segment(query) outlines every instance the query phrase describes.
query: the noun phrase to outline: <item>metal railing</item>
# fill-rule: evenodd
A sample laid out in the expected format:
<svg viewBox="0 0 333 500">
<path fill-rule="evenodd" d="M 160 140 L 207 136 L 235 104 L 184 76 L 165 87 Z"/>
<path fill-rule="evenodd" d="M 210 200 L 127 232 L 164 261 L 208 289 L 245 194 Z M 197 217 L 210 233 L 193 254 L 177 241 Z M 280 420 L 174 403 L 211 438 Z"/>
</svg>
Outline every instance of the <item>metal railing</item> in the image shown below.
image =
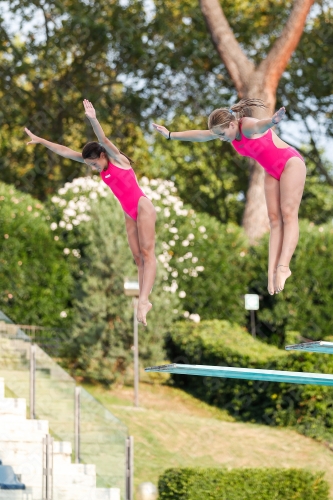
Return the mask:
<svg viewBox="0 0 333 500">
<path fill-rule="evenodd" d="M 127 427 L 83 388 L 77 386 L 75 380 L 44 351 L 30 339 L 30 332 L 34 338 L 41 334 L 42 328 L 25 325 L 18 325 L 2 322 L 0 317 L 0 377 L 4 377 L 6 386 L 15 397 L 25 398 L 29 404 L 29 413 L 31 419 L 37 418 L 49 421 L 50 433 L 58 440 L 71 442 L 73 453 L 72 460 L 77 463 L 91 463 L 96 465 L 97 480 L 97 487 L 108 488 L 120 488 L 122 498 L 129 500 L 128 491 L 128 470 L 133 476 L 133 460 L 128 464 L 127 449 Z M 46 338 L 52 338 L 49 331 Z"/>
</svg>

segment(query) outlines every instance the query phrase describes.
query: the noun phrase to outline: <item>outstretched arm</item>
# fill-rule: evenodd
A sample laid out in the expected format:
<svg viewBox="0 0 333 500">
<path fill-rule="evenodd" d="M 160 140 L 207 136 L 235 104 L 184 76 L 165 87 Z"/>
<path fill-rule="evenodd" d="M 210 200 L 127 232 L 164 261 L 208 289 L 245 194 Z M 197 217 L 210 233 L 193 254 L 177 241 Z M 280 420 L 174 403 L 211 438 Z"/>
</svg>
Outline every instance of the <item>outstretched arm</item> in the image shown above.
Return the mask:
<svg viewBox="0 0 333 500">
<path fill-rule="evenodd" d="M 154 129 L 158 132 L 164 137 L 171 140 L 187 141 L 198 142 L 205 142 L 210 141 L 219 137 L 215 135 L 209 130 L 193 130 L 178 132 L 170 132 L 166 127 L 153 123 Z"/>
<path fill-rule="evenodd" d="M 280 122 L 283 118 L 286 112 L 284 107 L 282 107 L 274 114 L 272 118 L 269 118 L 261 120 L 257 120 L 253 118 L 247 117 L 242 118 L 242 131 L 246 137 L 251 137 L 252 135 L 265 133 L 268 129 L 273 127 Z"/>
<path fill-rule="evenodd" d="M 67 147 L 48 141 L 47 140 L 37 136 L 31 132 L 28 128 L 25 128 L 25 131 L 29 136 L 31 140 L 26 144 L 41 144 L 57 154 L 64 157 L 80 162 L 84 163 L 84 159 L 82 158 L 82 154 Z"/>
<path fill-rule="evenodd" d="M 124 157 L 120 152 L 116 146 L 106 137 L 104 132 L 100 124 L 97 119 L 95 110 L 91 102 L 85 99 L 83 102 L 85 113 L 90 122 L 99 142 L 105 149 L 110 157 L 119 161 L 122 161 Z"/>
</svg>

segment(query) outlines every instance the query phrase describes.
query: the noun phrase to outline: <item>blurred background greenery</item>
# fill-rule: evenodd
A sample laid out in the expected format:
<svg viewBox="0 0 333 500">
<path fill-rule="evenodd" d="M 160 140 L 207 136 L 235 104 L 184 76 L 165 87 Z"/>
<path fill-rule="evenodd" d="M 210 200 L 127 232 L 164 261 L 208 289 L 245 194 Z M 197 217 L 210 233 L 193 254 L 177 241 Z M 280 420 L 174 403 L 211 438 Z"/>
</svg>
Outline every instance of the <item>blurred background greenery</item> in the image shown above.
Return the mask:
<svg viewBox="0 0 333 500">
<path fill-rule="evenodd" d="M 243 294 L 250 292 L 261 295 L 260 309 L 257 314 L 257 336 L 265 342 L 282 348 L 290 331 L 299 331 L 300 338 L 317 339 L 331 336 L 333 226 L 332 99 L 333 60 L 332 51 L 332 4 L 327 0 L 316 2 L 305 26 L 304 33 L 279 83 L 276 105 L 287 107 L 287 118 L 278 130 L 283 139 L 299 148 L 307 161 L 308 178 L 301 208 L 301 239 L 292 264 L 293 275 L 282 295 L 270 297 L 266 291 L 267 236 L 251 247 L 241 225 L 249 179 L 248 165 L 228 144 L 167 142 L 152 132 L 151 121 L 164 123 L 172 130 L 205 127 L 207 115 L 213 108 L 227 105 L 238 99 L 232 80 L 213 47 L 197 0 L 111 1 L 100 0 L 32 1 L 0 1 L 0 100 L 1 150 L 0 167 L 0 308 L 16 322 L 51 327 L 61 336 L 63 363 L 79 376 L 109 384 L 121 379 L 132 359 L 132 307 L 122 290 L 124 277 L 136 273 L 127 245 L 122 213 L 117 202 L 84 165 L 61 158 L 40 146 L 26 146 L 25 125 L 38 135 L 78 150 L 94 136 L 83 115 L 82 98 L 93 101 L 106 134 L 135 161 L 135 169 L 141 184 L 158 209 L 157 239 L 158 275 L 152 298 L 154 305 L 147 330 L 140 329 L 140 353 L 143 364 L 153 364 L 166 358 L 165 341 L 174 321 L 228 320 L 248 329 L 249 317 L 243 306 Z M 280 33 L 293 3 L 268 0 L 259 3 L 226 0 L 222 6 L 237 39 L 249 59 L 256 63 L 263 59 Z"/>
</svg>

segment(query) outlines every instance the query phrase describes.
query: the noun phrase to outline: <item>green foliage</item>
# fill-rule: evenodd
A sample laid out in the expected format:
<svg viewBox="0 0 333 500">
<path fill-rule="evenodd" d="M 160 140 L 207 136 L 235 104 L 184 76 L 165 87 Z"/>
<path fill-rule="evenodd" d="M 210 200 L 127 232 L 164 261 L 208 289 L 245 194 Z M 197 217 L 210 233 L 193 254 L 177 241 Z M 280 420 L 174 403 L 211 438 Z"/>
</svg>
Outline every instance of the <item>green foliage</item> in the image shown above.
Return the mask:
<svg viewBox="0 0 333 500">
<path fill-rule="evenodd" d="M 230 145 L 216 141 L 204 143 L 196 143 L 176 141 L 166 142 L 163 137 L 157 135 L 154 147 L 154 155 L 155 159 L 153 172 L 158 172 L 158 177 L 174 179 L 179 195 L 183 201 L 189 204 L 198 212 L 204 212 L 214 217 L 222 223 L 232 222 L 240 225 L 245 201 L 244 194 L 248 186 L 249 172 L 247 159 L 238 155 Z M 193 121 L 184 116 L 176 118 L 169 126 L 170 130 L 207 129 L 207 122 L 206 118 Z"/>
<path fill-rule="evenodd" d="M 332 441 L 333 417 L 333 389 L 330 387 L 229 379 L 174 375 L 175 383 L 209 403 L 228 410 L 233 416 L 242 420 L 280 426 L 293 426 L 306 435 L 320 439 Z M 333 359 L 328 355 L 320 355 L 305 353 L 288 353 L 254 339 L 243 329 L 226 321 L 213 320 L 194 325 L 188 322 L 178 322 L 172 326 L 167 342 L 169 362 L 190 364 L 237 367 L 302 372 L 333 373 Z"/>
<path fill-rule="evenodd" d="M 28 195 L 22 193 L 10 186 L 0 183 L 0 308 L 14 321 L 18 323 L 63 328 L 69 325 L 70 320 L 71 294 L 73 287 L 73 282 L 69 267 L 64 258 L 62 248 L 53 238 L 49 225 L 49 216 L 43 205 Z"/>
<path fill-rule="evenodd" d="M 259 245 L 250 249 L 247 258 L 253 276 L 249 281 L 249 288 L 263 297 L 257 316 L 258 321 L 257 330 L 258 334 L 269 341 L 282 346 L 287 331 L 298 331 L 303 337 L 315 340 L 323 339 L 332 333 L 333 323 L 331 311 L 332 286 L 333 278 L 332 258 L 333 246 L 333 228 L 332 224 L 317 226 L 304 220 L 300 227 L 300 241 L 290 265 L 293 274 L 286 284 L 284 291 L 276 296 L 269 296 L 267 286 L 268 235 L 260 241 Z"/>
<path fill-rule="evenodd" d="M 15 184 L 18 188 L 42 199 L 68 181 L 85 173 L 86 166 L 59 157 L 42 147 L 26 146 L 27 138 L 23 126 L 28 126 L 36 134 L 78 150 L 88 141 L 96 137 L 85 121 L 82 100 L 86 97 L 94 103 L 106 133 L 114 139 L 119 147 L 137 159 L 139 150 L 143 165 L 148 162 L 146 143 L 139 128 L 141 105 L 137 94 L 127 89 L 121 76 L 131 74 L 132 82 L 148 61 L 142 39 L 146 23 L 144 7 L 140 0 L 132 0 L 125 6 L 116 0 L 98 0 L 90 3 L 83 0 L 50 1 L 46 4 L 39 0 L 32 2 L 14 0 L 9 7 L 9 14 L 14 17 L 15 32 L 11 32 L 10 26 L 0 16 L 0 94 L 3 105 L 0 112 L 1 132 L 1 153 L 0 166 L 1 180 Z M 18 32 L 20 20 L 24 29 L 24 36 Z"/>
<path fill-rule="evenodd" d="M 246 282 L 248 278 L 245 269 L 245 256 L 248 245 L 242 229 L 233 224 L 225 225 L 220 224 L 217 220 L 205 214 L 197 213 L 182 203 L 177 196 L 177 190 L 171 181 L 152 180 L 142 179 L 144 190 L 157 206 L 158 214 L 157 232 L 158 236 L 158 258 L 164 269 L 165 290 L 177 290 L 182 300 L 182 308 L 187 316 L 198 315 L 203 318 L 227 318 L 240 323 L 246 323 L 246 313 L 242 305 L 243 295 L 247 290 Z"/>
<path fill-rule="evenodd" d="M 302 469 L 280 469 L 276 468 L 256 469 L 235 469 L 231 470 L 219 469 L 178 468 L 180 469 L 167 469 L 159 479 L 159 500 L 200 500 L 204 498 L 212 500 L 298 500 L 329 500 L 329 484 L 323 479 L 324 473 L 315 473 Z"/>
</svg>

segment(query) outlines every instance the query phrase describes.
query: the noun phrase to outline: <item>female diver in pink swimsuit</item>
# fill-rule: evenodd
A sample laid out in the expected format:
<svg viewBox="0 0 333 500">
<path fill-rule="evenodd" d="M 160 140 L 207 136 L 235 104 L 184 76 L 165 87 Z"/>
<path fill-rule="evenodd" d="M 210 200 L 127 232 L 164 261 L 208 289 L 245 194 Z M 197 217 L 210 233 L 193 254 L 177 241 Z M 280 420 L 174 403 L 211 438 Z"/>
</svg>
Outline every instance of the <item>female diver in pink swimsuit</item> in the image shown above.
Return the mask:
<svg viewBox="0 0 333 500">
<path fill-rule="evenodd" d="M 111 189 L 123 208 L 129 245 L 138 269 L 140 293 L 137 312 L 137 320 L 147 326 L 146 316 L 152 306 L 148 298 L 154 283 L 156 271 L 155 244 L 155 229 L 156 213 L 153 205 L 138 185 L 136 177 L 131 165 L 132 161 L 117 148 L 105 135 L 97 119 L 94 107 L 88 100 L 83 100 L 85 113 L 91 124 L 99 142 L 90 142 L 85 145 L 81 154 L 69 148 L 48 141 L 35 135 L 29 129 L 25 129 L 31 140 L 28 144 L 40 143 L 61 156 L 85 163 L 93 169 L 99 172 L 102 179 Z"/>
<path fill-rule="evenodd" d="M 284 107 L 275 113 L 272 118 L 263 119 L 259 120 L 251 117 L 251 107 L 267 108 L 261 99 L 244 99 L 230 108 L 222 108 L 214 110 L 208 118 L 208 130 L 194 130 L 179 132 L 170 132 L 164 127 L 153 123 L 154 128 L 168 139 L 173 140 L 203 142 L 218 139 L 229 142 L 239 154 L 253 158 L 265 169 L 265 195 L 270 225 L 269 259 L 268 270 L 268 290 L 271 295 L 282 291 L 286 280 L 291 274 L 289 266 L 291 258 L 295 250 L 299 237 L 298 214 L 299 207 L 303 193 L 306 175 L 306 168 L 302 156 L 293 148 L 279 138 L 270 128 L 280 122 L 286 112 Z"/>
</svg>

